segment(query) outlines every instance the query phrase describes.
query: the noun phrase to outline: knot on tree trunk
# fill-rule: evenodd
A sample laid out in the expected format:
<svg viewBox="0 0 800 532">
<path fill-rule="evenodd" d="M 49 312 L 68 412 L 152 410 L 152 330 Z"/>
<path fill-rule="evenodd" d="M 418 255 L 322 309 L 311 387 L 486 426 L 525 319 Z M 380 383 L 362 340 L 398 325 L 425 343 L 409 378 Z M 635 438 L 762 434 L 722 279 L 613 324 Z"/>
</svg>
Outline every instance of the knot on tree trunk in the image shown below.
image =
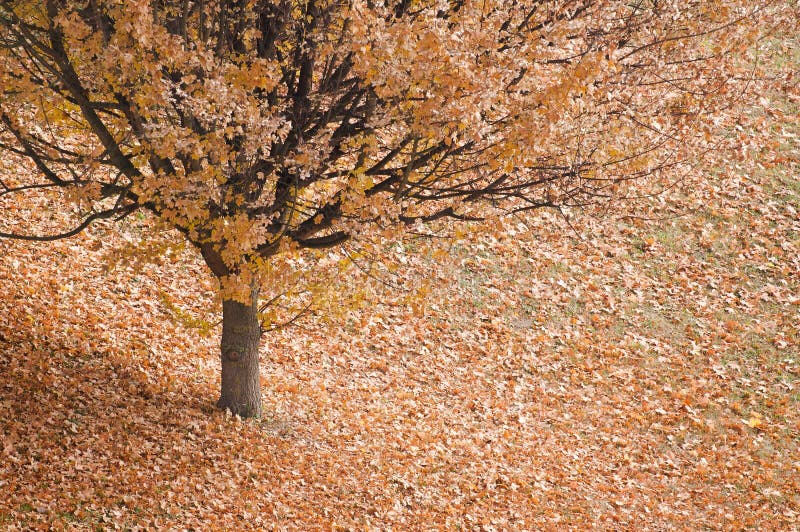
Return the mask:
<svg viewBox="0 0 800 532">
<path fill-rule="evenodd" d="M 236 348 L 229 349 L 222 355 L 229 361 L 233 362 L 237 362 L 241 358 L 242 354 L 242 349 L 238 347 Z"/>
</svg>

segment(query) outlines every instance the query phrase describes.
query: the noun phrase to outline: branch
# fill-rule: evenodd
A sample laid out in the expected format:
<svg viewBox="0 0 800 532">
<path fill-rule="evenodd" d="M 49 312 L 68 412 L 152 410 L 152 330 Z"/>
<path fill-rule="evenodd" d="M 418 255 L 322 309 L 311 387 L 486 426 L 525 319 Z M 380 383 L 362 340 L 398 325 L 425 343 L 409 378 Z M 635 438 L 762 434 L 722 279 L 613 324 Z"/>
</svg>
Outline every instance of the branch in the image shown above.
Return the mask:
<svg viewBox="0 0 800 532">
<path fill-rule="evenodd" d="M 23 137 L 22 133 L 15 128 L 11 120 L 4 111 L 0 118 L 6 127 L 14 136 L 23 148 L 26 154 L 35 164 L 40 171 L 48 180 L 57 185 L 64 186 L 69 183 L 62 179 L 46 165 L 40 155 L 36 152 L 28 141 Z"/>
<path fill-rule="evenodd" d="M 325 249 L 334 247 L 350 239 L 350 235 L 342 231 L 338 231 L 329 235 L 304 239 L 294 238 L 292 234 L 288 232 L 288 236 L 297 242 L 302 247 L 312 249 Z"/>
<path fill-rule="evenodd" d="M 136 209 L 139 205 L 132 204 L 120 210 L 115 208 L 93 213 L 89 216 L 79 225 L 75 228 L 67 232 L 54 235 L 47 235 L 43 236 L 37 235 L 25 235 L 14 233 L 10 233 L 0 232 L 0 238 L 4 238 L 29 241 L 37 241 L 42 242 L 53 241 L 68 238 L 76 235 L 88 227 L 93 222 L 99 219 L 107 219 L 112 217 L 122 211 L 128 211 L 123 213 L 131 212 Z"/>
</svg>

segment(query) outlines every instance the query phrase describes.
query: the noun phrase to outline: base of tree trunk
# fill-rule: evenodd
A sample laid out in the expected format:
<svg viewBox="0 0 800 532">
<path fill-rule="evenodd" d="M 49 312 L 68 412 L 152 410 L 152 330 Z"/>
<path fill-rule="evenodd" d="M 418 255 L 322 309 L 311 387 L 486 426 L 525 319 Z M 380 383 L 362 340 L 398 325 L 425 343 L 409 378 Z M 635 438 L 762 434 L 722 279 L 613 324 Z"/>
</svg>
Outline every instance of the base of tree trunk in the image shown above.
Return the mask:
<svg viewBox="0 0 800 532">
<path fill-rule="evenodd" d="M 217 406 L 241 417 L 260 417 L 262 413 L 259 368 L 259 355 L 258 350 L 261 330 L 257 315 L 257 293 L 253 293 L 253 302 L 247 305 L 234 301 L 223 301 L 223 330 L 221 346 L 221 391 Z"/>
<path fill-rule="evenodd" d="M 261 404 L 259 400 L 259 404 L 250 404 L 239 401 L 232 401 L 228 398 L 221 397 L 216 403 L 215 406 L 221 410 L 228 411 L 233 415 L 237 415 L 242 418 L 260 418 L 262 414 Z"/>
</svg>

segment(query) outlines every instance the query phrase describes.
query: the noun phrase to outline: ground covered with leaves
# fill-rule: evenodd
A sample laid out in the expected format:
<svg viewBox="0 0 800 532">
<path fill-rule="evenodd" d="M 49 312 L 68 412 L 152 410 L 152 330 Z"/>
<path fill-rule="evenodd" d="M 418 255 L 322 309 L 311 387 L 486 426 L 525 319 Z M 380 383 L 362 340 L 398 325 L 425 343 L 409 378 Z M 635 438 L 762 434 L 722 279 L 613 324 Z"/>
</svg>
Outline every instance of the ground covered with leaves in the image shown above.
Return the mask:
<svg viewBox="0 0 800 532">
<path fill-rule="evenodd" d="M 455 227 L 453 240 L 414 238 L 386 247 L 381 261 L 340 252 L 325 263 L 337 281 L 302 319 L 266 335 L 262 348 L 263 419 L 243 421 L 212 408 L 218 385 L 219 311 L 211 278 L 190 249 L 159 248 L 160 263 L 128 265 L 125 253 L 150 223 L 147 219 L 128 220 L 120 233 L 101 225 L 75 238 L 45 245 L 0 241 L 0 527 L 6 529 L 166 529 L 410 530 L 657 529 L 787 530 L 800 527 L 800 132 L 796 86 L 765 96 L 719 150 L 664 195 L 631 203 L 629 209 L 602 216 L 540 212 L 499 222 L 487 232 Z M 25 229 L 47 227 L 68 213 L 49 211 L 35 198 L 29 203 L 2 206 L 20 210 Z"/>
</svg>

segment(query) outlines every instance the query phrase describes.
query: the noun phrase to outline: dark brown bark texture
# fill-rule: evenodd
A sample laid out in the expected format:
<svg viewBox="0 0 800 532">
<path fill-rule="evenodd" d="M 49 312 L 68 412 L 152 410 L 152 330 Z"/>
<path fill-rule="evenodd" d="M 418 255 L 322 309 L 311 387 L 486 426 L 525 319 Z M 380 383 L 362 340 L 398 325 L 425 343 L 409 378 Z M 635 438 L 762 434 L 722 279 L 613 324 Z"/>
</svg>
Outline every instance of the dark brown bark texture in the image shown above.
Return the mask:
<svg viewBox="0 0 800 532">
<path fill-rule="evenodd" d="M 261 331 L 257 313 L 258 308 L 257 293 L 253 293 L 252 303 L 246 305 L 236 301 L 227 300 L 223 302 L 223 329 L 221 345 L 221 391 L 217 406 L 241 417 L 260 417 L 262 412 L 259 370 L 259 342 Z"/>
</svg>

